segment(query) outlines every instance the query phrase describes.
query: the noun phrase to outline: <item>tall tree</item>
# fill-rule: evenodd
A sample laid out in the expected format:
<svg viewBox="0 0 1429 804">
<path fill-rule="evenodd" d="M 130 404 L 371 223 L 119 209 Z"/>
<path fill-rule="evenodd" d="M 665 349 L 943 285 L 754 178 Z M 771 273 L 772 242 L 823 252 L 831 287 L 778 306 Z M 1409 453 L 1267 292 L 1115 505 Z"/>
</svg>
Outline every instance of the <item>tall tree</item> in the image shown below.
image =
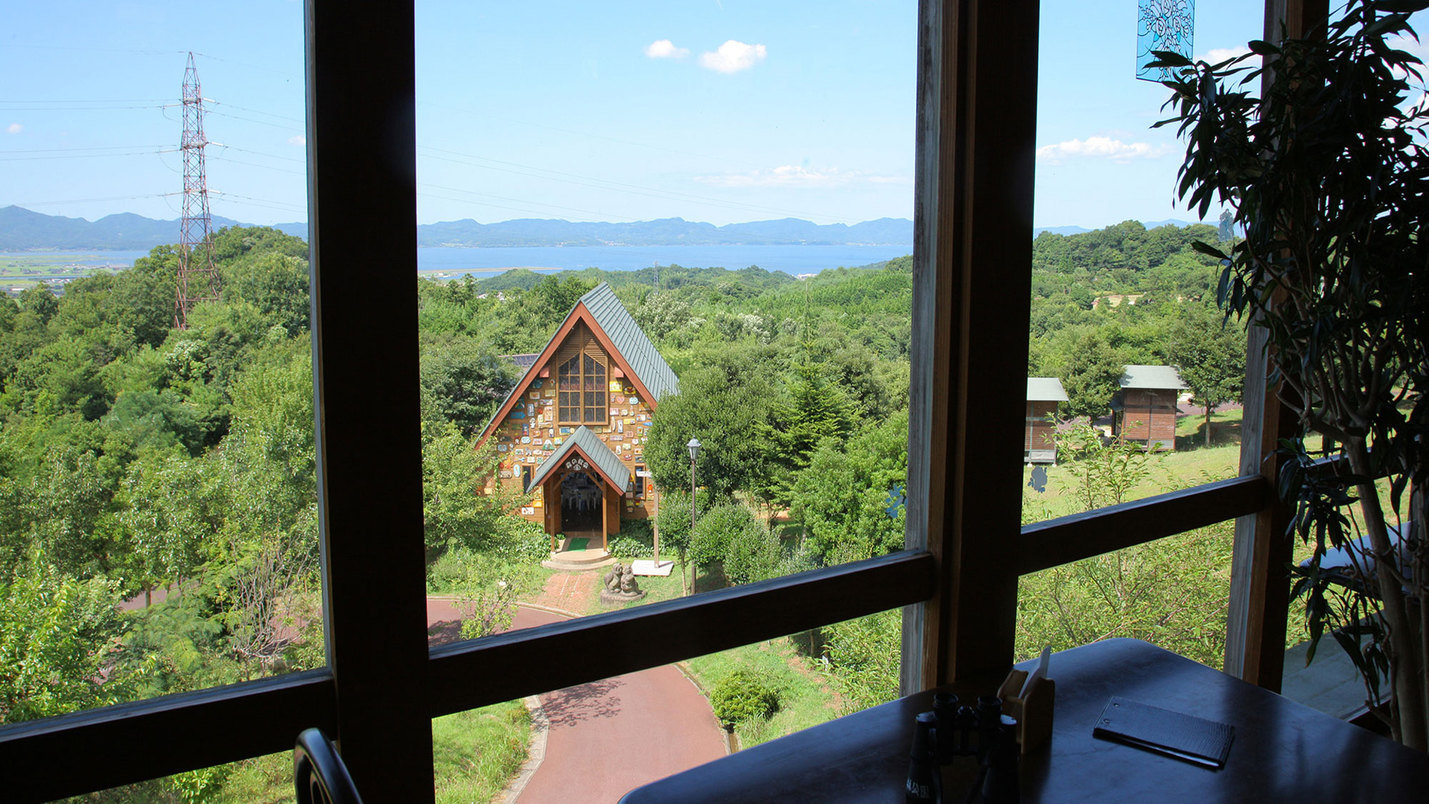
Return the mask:
<svg viewBox="0 0 1429 804">
<path fill-rule="evenodd" d="M 908 416 L 905 410 L 851 438 L 845 447 L 827 438 L 812 455 L 809 466 L 797 475 L 791 489 L 792 515 L 805 526 L 812 549 L 830 564 L 873 557 L 903 548 L 906 513 L 901 501 L 901 490 L 907 483 Z"/>
<path fill-rule="evenodd" d="M 814 358 L 812 341 L 806 338 L 803 343 L 800 358 L 787 378 L 784 392 L 772 408 L 770 417 L 760 428 L 765 452 L 762 477 L 757 491 L 763 499 L 784 507 L 790 504 L 795 476 L 809 465 L 811 457 L 822 442 L 829 438 L 840 445 L 853 427 L 853 407 L 843 390 L 836 384 L 831 366 Z"/>
<path fill-rule="evenodd" d="M 1178 368 L 1180 375 L 1193 392 L 1193 402 L 1205 409 L 1204 444 L 1211 445 L 1211 415 L 1214 407 L 1241 399 L 1245 376 L 1246 334 L 1242 325 L 1230 322 L 1207 305 L 1186 303 L 1177 307 L 1177 316 L 1167 338 L 1166 359 Z"/>
<path fill-rule="evenodd" d="M 692 437 L 704 444 L 698 463 L 698 482 L 723 498 L 754 487 L 765 451 L 758 438 L 773 400 L 773 391 L 767 375 L 768 364 L 763 349 L 747 351 L 733 350 L 710 356 L 706 364 L 685 374 L 680 380 L 680 394 L 662 400 L 653 417 L 644 453 L 658 487 L 664 489 L 687 488 L 690 482 L 690 462 L 686 446 Z"/>
</svg>

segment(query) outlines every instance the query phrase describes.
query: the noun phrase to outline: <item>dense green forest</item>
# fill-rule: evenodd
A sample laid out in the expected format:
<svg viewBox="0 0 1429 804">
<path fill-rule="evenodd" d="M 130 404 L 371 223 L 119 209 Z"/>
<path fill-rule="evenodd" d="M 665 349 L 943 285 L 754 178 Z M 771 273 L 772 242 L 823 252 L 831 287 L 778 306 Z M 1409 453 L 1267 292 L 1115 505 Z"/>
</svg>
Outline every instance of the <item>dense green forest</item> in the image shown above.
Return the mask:
<svg viewBox="0 0 1429 804">
<path fill-rule="evenodd" d="M 73 281 L 58 298 L 42 286 L 0 301 L 0 722 L 11 722 L 322 664 L 317 587 L 317 517 L 306 244 L 269 228 L 229 228 L 214 237 L 223 301 L 196 307 L 185 332 L 173 328 L 176 251 L 160 246 L 128 270 Z M 901 549 L 905 521 L 897 495 L 907 476 L 911 257 L 872 266 L 832 269 L 805 280 L 753 267 L 737 270 L 660 267 L 630 272 L 509 273 L 483 281 L 418 279 L 425 521 L 430 589 L 467 595 L 481 625 L 468 636 L 502 627 L 501 609 L 537 581 L 546 546 L 537 529 L 508 514 L 519 498 L 477 493 L 493 473 L 493 455 L 475 449 L 475 436 L 518 377 L 506 355 L 539 351 L 578 298 L 598 281 L 608 281 L 680 377 L 681 393 L 660 403 L 646 455 L 661 490 L 661 539 L 704 577 L 733 585 Z M 1102 416 L 1125 363 L 1175 363 L 1204 403 L 1229 401 L 1238 395 L 1244 332 L 1222 323 L 1213 303 L 1216 268 L 1189 246 L 1194 239 L 1217 240 L 1213 226 L 1146 228 L 1131 222 L 1070 237 L 1046 232 L 1035 240 L 1028 373 L 1061 378 L 1070 396 L 1062 416 Z M 852 705 L 872 703 L 892 694 L 898 653 L 896 612 L 824 629 L 821 642 L 837 684 Z M 685 441 L 701 439 L 699 518 L 691 533 Z M 612 546 L 627 558 L 648 550 L 650 529 L 633 524 Z M 497 577 L 523 579 L 505 597 L 489 594 Z M 1052 614 L 1024 621 L 1067 631 Z"/>
</svg>

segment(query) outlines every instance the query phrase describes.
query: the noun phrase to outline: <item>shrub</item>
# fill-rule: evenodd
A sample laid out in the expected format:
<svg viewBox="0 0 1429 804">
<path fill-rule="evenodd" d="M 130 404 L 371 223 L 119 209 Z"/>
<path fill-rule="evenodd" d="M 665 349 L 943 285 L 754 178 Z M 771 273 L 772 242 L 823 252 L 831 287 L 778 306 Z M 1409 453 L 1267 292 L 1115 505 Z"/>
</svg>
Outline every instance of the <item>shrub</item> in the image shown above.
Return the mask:
<svg viewBox="0 0 1429 804">
<path fill-rule="evenodd" d="M 537 527 L 533 533 L 524 533 L 514 542 L 509 551 L 510 560 L 518 563 L 529 564 L 537 564 L 549 558 L 551 554 L 551 538 Z"/>
<path fill-rule="evenodd" d="M 779 697 L 777 692 L 751 671 L 745 670 L 735 670 L 716 684 L 710 697 L 715 715 L 727 728 L 731 728 L 738 723 L 755 718 L 768 718 L 779 708 Z"/>
<path fill-rule="evenodd" d="M 653 538 L 653 521 L 648 519 L 630 519 L 622 522 L 619 536 L 633 539 L 651 545 Z"/>
<path fill-rule="evenodd" d="M 622 559 L 633 559 L 651 556 L 653 552 L 651 547 L 634 538 L 620 536 L 610 540 L 608 546 L 608 552 L 615 557 Z"/>
<path fill-rule="evenodd" d="M 717 561 L 723 561 L 727 556 L 731 542 L 739 533 L 761 527 L 750 510 L 740 503 L 731 501 L 715 506 L 701 514 L 694 528 L 694 537 L 689 549 L 689 557 L 699 566 L 707 568 Z"/>
<path fill-rule="evenodd" d="M 726 578 L 732 584 L 743 584 L 779 576 L 783 556 L 779 538 L 752 519 L 730 535 L 726 548 L 723 566 Z"/>
</svg>

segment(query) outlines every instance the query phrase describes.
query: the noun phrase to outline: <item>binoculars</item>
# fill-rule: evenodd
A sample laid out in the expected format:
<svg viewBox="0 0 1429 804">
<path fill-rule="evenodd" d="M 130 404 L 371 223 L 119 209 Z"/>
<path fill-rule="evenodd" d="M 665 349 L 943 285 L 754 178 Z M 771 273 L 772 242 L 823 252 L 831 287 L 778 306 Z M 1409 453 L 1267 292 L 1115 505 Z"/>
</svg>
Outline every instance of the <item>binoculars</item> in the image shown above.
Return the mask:
<svg viewBox="0 0 1429 804">
<path fill-rule="evenodd" d="M 933 711 L 918 714 L 910 756 L 910 769 L 905 785 L 906 801 L 930 804 L 942 801 L 940 766 L 952 763 L 961 757 L 974 757 L 980 767 L 972 788 L 979 791 L 983 802 L 1014 802 L 1018 800 L 1018 764 L 1020 755 L 1017 740 L 1016 720 L 1002 713 L 1003 700 L 995 696 L 978 696 L 975 705 L 961 703 L 957 695 L 937 692 L 933 699 Z"/>
</svg>

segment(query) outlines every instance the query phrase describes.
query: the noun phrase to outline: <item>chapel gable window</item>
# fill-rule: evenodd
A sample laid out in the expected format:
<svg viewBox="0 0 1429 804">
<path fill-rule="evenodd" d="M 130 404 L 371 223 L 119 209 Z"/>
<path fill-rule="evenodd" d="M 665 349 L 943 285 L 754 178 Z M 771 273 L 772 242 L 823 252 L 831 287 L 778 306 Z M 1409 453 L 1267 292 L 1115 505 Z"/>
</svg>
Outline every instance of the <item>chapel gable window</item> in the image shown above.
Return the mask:
<svg viewBox="0 0 1429 804">
<path fill-rule="evenodd" d="M 583 327 L 574 332 L 558 358 L 558 417 L 561 424 L 607 424 L 606 403 L 607 359 L 594 338 Z"/>
</svg>

